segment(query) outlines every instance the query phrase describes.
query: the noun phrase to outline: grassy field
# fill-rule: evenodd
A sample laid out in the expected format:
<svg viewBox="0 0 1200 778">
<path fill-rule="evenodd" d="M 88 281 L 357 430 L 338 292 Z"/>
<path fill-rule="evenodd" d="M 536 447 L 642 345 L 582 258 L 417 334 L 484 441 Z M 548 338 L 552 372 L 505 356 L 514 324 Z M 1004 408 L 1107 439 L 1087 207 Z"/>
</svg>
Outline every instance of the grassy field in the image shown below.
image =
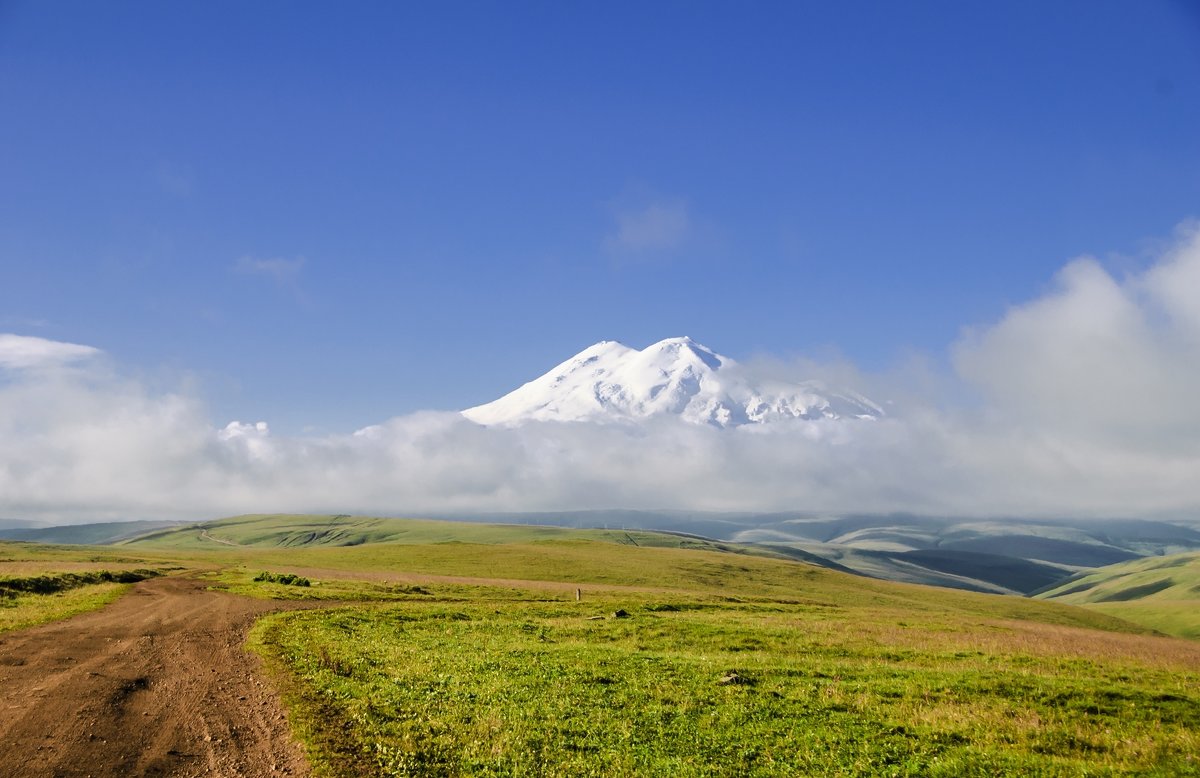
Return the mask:
<svg viewBox="0 0 1200 778">
<path fill-rule="evenodd" d="M 1013 621 L 999 604 L 915 597 L 915 610 L 899 599 L 840 604 L 822 600 L 833 592 L 810 590 L 785 599 L 702 593 L 600 592 L 577 602 L 568 593 L 429 587 L 395 593 L 396 603 L 281 614 L 260 621 L 251 640 L 283 679 L 295 723 L 323 775 L 998 775 L 1179 775 L 1200 773 L 1200 645 L 1164 638 L 1072 627 L 1025 618 Z"/>
<path fill-rule="evenodd" d="M 158 533 L 137 543 L 100 549 L 0 544 L 0 574 L 147 567 L 206 575 L 215 587 L 250 596 L 326 601 L 327 608 L 274 614 L 258 622 L 250 638 L 284 691 L 293 724 L 320 776 L 546 775 L 1200 775 L 1200 643 L 1150 634 L 1149 629 L 1095 610 L 1066 604 L 872 580 L 782 559 L 663 534 L 355 519 L 259 516 Z"/>
<path fill-rule="evenodd" d="M 324 546 L 354 546 L 368 544 L 392 544 L 423 545 L 445 543 L 465 543 L 481 545 L 515 544 L 557 540 L 600 541 L 624 545 L 713 550 L 779 557 L 768 550 L 745 545 L 725 543 L 687 535 L 637 530 L 577 529 L 546 526 L 460 522 L 431 520 L 296 514 L 257 514 L 234 517 L 155 532 L 125 541 L 129 545 L 141 548 L 153 548 L 211 550 L 215 545 L 293 548 Z"/>
<path fill-rule="evenodd" d="M 0 574 L 0 633 L 68 617 L 106 605 L 127 589 L 129 584 L 159 574 L 150 570 L 124 570 L 93 569 L 65 572 L 40 572 L 23 575 Z"/>
<path fill-rule="evenodd" d="M 151 575 L 183 569 L 170 555 L 132 556 L 128 551 L 105 548 L 60 547 L 37 544 L 0 541 L 0 633 L 65 618 L 106 605 L 128 589 L 129 583 Z"/>
<path fill-rule="evenodd" d="M 1039 595 L 1043 599 L 1078 605 L 1147 626 L 1167 634 L 1191 638 L 1200 638 L 1200 552 L 1162 557 L 1151 557 L 1102 568 L 1073 578 L 1069 581 Z"/>
<path fill-rule="evenodd" d="M 47 594 L 26 593 L 9 596 L 0 595 L 0 633 L 32 626 L 68 617 L 104 606 L 119 597 L 130 585 L 121 583 L 107 582 L 79 587 Z"/>
</svg>

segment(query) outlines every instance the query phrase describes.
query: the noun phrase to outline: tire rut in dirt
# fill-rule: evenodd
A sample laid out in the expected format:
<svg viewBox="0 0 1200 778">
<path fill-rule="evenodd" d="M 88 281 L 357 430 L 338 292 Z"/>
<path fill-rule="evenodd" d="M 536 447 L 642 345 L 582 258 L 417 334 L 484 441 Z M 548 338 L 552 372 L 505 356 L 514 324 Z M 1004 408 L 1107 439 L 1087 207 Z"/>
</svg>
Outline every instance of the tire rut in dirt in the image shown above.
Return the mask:
<svg viewBox="0 0 1200 778">
<path fill-rule="evenodd" d="M 265 601 L 208 591 L 202 581 L 165 577 L 136 584 L 132 592 L 106 608 L 42 627 L 0 635 L 0 778 L 59 776 L 304 776 L 310 772 L 300 749 L 292 740 L 279 698 L 259 674 L 259 662 L 242 648 L 247 631 L 257 615 L 297 605 Z"/>
</svg>

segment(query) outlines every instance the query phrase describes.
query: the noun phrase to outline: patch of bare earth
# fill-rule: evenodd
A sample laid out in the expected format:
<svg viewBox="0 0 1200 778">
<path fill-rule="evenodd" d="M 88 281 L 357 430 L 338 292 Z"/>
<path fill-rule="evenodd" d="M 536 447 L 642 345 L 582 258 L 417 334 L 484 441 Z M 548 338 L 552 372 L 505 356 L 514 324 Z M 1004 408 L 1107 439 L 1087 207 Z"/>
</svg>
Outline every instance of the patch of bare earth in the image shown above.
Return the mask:
<svg viewBox="0 0 1200 778">
<path fill-rule="evenodd" d="M 106 608 L 32 629 L 0 635 L 0 774 L 3 778 L 89 776 L 305 776 L 310 772 L 300 747 L 292 740 L 279 698 L 260 674 L 260 662 L 243 648 L 248 629 L 260 614 L 297 605 L 207 591 L 203 582 L 178 578 L 157 578 L 136 584 L 131 592 Z"/>
</svg>

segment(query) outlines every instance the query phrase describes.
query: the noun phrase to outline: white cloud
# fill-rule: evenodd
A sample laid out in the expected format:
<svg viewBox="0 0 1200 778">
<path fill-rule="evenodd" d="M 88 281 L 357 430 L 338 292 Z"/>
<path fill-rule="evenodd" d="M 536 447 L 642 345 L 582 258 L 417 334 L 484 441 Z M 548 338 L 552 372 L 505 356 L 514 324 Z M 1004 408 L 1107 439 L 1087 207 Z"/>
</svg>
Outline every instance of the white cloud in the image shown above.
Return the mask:
<svg viewBox="0 0 1200 778">
<path fill-rule="evenodd" d="M 218 439 L 223 442 L 241 446 L 240 450 L 253 458 L 260 459 L 269 458 L 272 454 L 269 425 L 264 420 L 252 424 L 239 422 L 235 420 L 216 432 Z"/>
<path fill-rule="evenodd" d="M 654 200 L 638 207 L 620 207 L 615 212 L 616 228 L 607 241 L 609 246 L 616 249 L 635 252 L 672 249 L 680 247 L 688 237 L 691 225 L 687 204 L 680 199 Z"/>
<path fill-rule="evenodd" d="M 1184 224 L 1178 232 L 1177 244 L 1168 251 L 1162 261 L 1140 279 L 1139 285 L 1145 292 L 1152 304 L 1166 315 L 1180 336 L 1194 344 L 1200 340 L 1200 220 Z"/>
<path fill-rule="evenodd" d="M 100 350 L 89 346 L 57 341 L 36 337 L 0 333 L 0 368 L 25 369 L 58 366 L 87 359 L 100 354 Z"/>
<path fill-rule="evenodd" d="M 1097 261 L 1086 258 L 1069 263 L 1057 276 L 1058 289 L 1044 297 L 1009 311 L 998 324 L 969 334 L 957 345 L 954 355 L 959 374 L 982 392 L 994 414 L 1024 426 L 1053 431 L 1060 438 L 1155 452 L 1200 451 L 1200 287 L 1200 232 L 1189 230 L 1148 271 L 1119 280 L 1110 275 Z"/>
<path fill-rule="evenodd" d="M 1058 275 L 1056 289 L 963 336 L 952 352 L 957 375 L 934 377 L 917 370 L 917 393 L 896 377 L 859 375 L 851 367 L 757 361 L 745 366 L 773 379 L 824 378 L 834 383 L 863 380 L 862 391 L 878 400 L 899 399 L 881 421 L 820 429 L 837 433 L 812 435 L 804 423 L 721 430 L 666 420 L 641 427 L 544 423 L 509 429 L 479 427 L 454 413 L 424 412 L 392 419 L 353 434 L 312 437 L 275 436 L 264 423 L 213 425 L 197 397 L 156 390 L 101 370 L 19 370 L 0 386 L 0 515 L 49 519 L 222 515 L 247 511 L 420 512 L 542 510 L 621 507 L 836 512 L 908 512 L 960 516 L 1195 516 L 1200 510 L 1200 288 L 1200 233 L 1191 227 L 1145 271 L 1118 279 L 1093 260 L 1074 260 Z M 89 355 L 88 347 L 41 341 L 31 353 Z M 978 403 L 948 402 L 929 393 L 943 383 L 948 397 L 970 388 Z M 8 342 L 8 365 L 19 351 Z"/>
</svg>

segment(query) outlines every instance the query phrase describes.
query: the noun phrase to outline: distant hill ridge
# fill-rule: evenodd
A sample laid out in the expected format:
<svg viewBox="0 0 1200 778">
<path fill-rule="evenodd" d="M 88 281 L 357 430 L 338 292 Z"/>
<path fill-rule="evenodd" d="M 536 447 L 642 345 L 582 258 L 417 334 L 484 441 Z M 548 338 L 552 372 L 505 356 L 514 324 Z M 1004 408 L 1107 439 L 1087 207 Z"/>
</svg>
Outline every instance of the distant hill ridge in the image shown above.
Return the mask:
<svg viewBox="0 0 1200 778">
<path fill-rule="evenodd" d="M 142 535 L 158 529 L 179 526 L 185 522 L 171 521 L 139 520 L 140 521 L 111 522 L 45 527 L 27 527 L 0 529 L 0 539 L 43 543 L 77 545 L 106 545 Z"/>
<path fill-rule="evenodd" d="M 1150 521 L 1056 522 L 1019 520 L 983 521 L 911 516 L 807 516 L 800 514 L 704 513 L 681 511 L 609 511 L 453 516 L 454 521 L 335 515 L 270 514 L 232 517 L 203 523 L 129 522 L 0 531 L 0 537 L 46 543 L 87 544 L 123 543 L 212 549 L 215 545 L 290 548 L 395 543 L 528 543 L 544 541 L 597 540 L 621 544 L 667 546 L 782 557 L 875 578 L 987 592 L 1027 594 L 1049 588 L 1077 573 L 1117 562 L 1200 549 L 1200 531 L 1188 526 Z"/>
</svg>

